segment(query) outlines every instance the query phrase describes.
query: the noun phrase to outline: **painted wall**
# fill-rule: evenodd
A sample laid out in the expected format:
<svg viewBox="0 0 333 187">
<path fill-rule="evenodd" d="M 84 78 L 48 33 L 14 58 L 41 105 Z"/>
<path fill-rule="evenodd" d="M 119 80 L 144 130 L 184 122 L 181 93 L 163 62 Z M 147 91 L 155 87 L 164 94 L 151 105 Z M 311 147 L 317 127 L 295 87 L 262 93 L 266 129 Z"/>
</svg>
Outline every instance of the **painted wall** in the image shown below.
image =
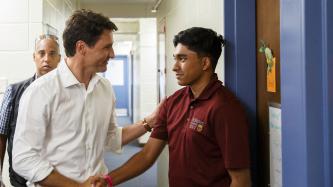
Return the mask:
<svg viewBox="0 0 333 187">
<path fill-rule="evenodd" d="M 8 79 L 8 84 L 23 80 L 33 75 L 35 71 L 32 55 L 33 51 L 35 38 L 42 33 L 47 33 L 48 28 L 53 31 L 56 30 L 61 43 L 62 43 L 61 39 L 62 31 L 64 27 L 66 18 L 80 5 L 78 0 L 30 0 L 11 0 L 11 1 L 2 1 L 0 8 L 0 77 L 4 77 Z"/>
<path fill-rule="evenodd" d="M 139 43 L 139 55 L 140 53 L 139 63 L 138 63 L 134 62 L 133 66 L 135 71 L 139 71 L 140 76 L 138 76 L 139 92 L 139 98 L 140 106 L 138 111 L 140 119 L 135 119 L 135 121 L 142 119 L 149 114 L 154 110 L 156 106 L 158 101 L 157 88 L 157 41 L 156 18 L 146 18 L 144 19 L 140 19 L 139 24 L 140 22 Z M 150 134 L 148 132 L 138 139 L 140 143 L 145 143 L 148 139 Z M 137 65 L 139 64 L 139 68 Z"/>
<path fill-rule="evenodd" d="M 211 0 L 207 1 L 197 0 L 184 0 L 180 1 L 176 0 L 164 0 L 158 9 L 157 16 L 157 20 L 160 25 L 165 18 L 166 40 L 166 67 L 167 71 L 166 76 L 166 94 L 169 95 L 173 93 L 176 90 L 180 88 L 177 84 L 174 74 L 172 71 L 173 59 L 173 53 L 174 47 L 172 43 L 173 37 L 180 31 L 192 27 L 196 26 L 210 28 L 214 30 L 219 34 L 224 34 L 223 17 L 224 13 L 223 4 L 224 1 L 218 0 Z M 216 71 L 218 74 L 220 80 L 224 80 L 223 58 L 220 58 Z"/>
</svg>

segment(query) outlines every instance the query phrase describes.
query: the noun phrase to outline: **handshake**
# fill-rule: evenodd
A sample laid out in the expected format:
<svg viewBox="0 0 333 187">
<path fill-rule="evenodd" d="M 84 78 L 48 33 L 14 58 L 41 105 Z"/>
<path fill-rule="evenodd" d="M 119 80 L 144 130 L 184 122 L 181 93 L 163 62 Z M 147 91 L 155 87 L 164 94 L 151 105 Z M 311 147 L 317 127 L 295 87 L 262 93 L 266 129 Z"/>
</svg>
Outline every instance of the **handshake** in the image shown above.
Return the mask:
<svg viewBox="0 0 333 187">
<path fill-rule="evenodd" d="M 78 186 L 79 187 L 111 187 L 113 186 L 111 177 L 108 175 L 102 175 L 98 176 L 92 176 L 90 177 L 85 181 Z"/>
</svg>

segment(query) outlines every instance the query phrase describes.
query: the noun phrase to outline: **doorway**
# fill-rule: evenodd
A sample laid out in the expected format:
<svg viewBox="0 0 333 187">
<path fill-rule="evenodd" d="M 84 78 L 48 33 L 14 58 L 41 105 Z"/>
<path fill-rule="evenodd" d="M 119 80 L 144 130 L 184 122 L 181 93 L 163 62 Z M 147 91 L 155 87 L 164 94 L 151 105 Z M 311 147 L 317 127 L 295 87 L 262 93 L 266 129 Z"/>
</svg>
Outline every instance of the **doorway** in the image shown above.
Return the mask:
<svg viewBox="0 0 333 187">
<path fill-rule="evenodd" d="M 116 114 L 119 120 L 121 120 L 125 123 L 130 124 L 132 121 L 132 84 L 133 80 L 132 79 L 132 74 L 131 55 L 116 55 L 115 59 L 110 59 L 108 65 L 107 71 L 105 72 L 105 76 L 112 84 L 115 93 L 116 99 Z M 123 124 L 123 122 L 120 123 Z"/>
</svg>

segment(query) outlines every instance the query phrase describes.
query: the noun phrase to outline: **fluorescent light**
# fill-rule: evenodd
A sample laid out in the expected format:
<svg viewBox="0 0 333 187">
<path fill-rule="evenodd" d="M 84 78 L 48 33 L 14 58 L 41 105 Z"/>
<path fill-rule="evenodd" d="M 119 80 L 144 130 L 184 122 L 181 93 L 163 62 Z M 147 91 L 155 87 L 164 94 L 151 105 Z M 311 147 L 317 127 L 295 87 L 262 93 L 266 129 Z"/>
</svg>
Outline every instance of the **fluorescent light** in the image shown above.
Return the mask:
<svg viewBox="0 0 333 187">
<path fill-rule="evenodd" d="M 163 0 L 156 0 L 156 1 L 152 9 L 151 10 L 152 13 L 156 13 L 160 4 L 162 1 Z"/>
</svg>

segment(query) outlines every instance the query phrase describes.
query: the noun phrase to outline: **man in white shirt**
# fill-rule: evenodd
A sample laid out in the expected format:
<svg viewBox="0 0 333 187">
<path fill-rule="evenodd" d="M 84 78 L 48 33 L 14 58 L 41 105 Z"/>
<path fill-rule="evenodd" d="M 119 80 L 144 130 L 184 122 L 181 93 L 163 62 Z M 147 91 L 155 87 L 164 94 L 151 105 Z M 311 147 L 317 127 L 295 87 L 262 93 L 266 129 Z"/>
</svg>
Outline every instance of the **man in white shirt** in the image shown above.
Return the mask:
<svg viewBox="0 0 333 187">
<path fill-rule="evenodd" d="M 67 58 L 59 64 L 58 68 L 37 80 L 27 88 L 21 99 L 16 130 L 14 138 L 13 161 L 13 167 L 15 171 L 28 180 L 28 186 L 38 186 L 67 187 L 88 186 L 101 179 L 99 176 L 107 174 L 108 170 L 104 162 L 103 156 L 105 151 L 110 150 L 117 152 L 121 151 L 122 145 L 126 144 L 149 130 L 155 119 L 155 112 L 140 122 L 123 128 L 117 127 L 115 119 L 115 97 L 110 82 L 95 73 L 106 71 L 108 58 L 114 58 L 113 43 L 113 32 L 118 28 L 107 17 L 87 10 L 81 10 L 75 12 L 67 21 L 63 36 L 63 41 Z M 96 183 L 102 186 L 103 183 Z"/>
</svg>

